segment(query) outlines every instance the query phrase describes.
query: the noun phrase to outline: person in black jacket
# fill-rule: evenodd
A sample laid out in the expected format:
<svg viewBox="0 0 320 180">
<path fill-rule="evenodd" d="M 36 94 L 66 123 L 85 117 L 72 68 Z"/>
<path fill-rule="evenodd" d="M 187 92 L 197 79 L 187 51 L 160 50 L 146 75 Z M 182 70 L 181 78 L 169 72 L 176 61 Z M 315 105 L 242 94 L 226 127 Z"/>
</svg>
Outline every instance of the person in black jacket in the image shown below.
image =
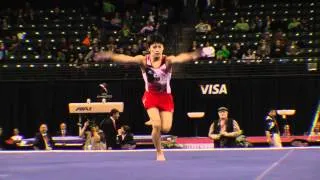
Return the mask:
<svg viewBox="0 0 320 180">
<path fill-rule="evenodd" d="M 267 141 L 270 145 L 271 146 L 280 148 L 281 146 L 282 148 L 282 143 L 281 141 L 279 128 L 278 123 L 276 118 L 277 114 L 276 110 L 275 109 L 271 109 L 268 113 L 268 114 L 265 118 L 265 132 L 267 140 Z"/>
<path fill-rule="evenodd" d="M 228 109 L 225 107 L 220 107 L 218 110 L 219 119 L 213 122 L 210 127 L 208 135 L 214 142 L 214 144 L 215 148 L 234 147 L 236 147 L 236 137 L 237 137 L 242 134 L 242 132 L 236 120 L 233 119 L 228 117 Z"/>
<path fill-rule="evenodd" d="M 60 137 L 69 136 L 70 135 L 68 131 L 67 130 L 67 125 L 65 123 L 61 123 L 59 127 L 60 127 L 59 131 L 57 131 L 56 136 L 62 136 Z"/>
<path fill-rule="evenodd" d="M 107 149 L 116 149 L 117 147 L 116 139 L 118 132 L 117 134 L 118 129 L 117 126 L 117 122 L 120 116 L 120 112 L 116 109 L 112 109 L 110 112 L 110 117 L 104 120 L 101 124 L 101 128 L 103 131 L 105 135 Z"/>
<path fill-rule="evenodd" d="M 54 144 L 52 138 L 48 133 L 48 129 L 46 124 L 41 124 L 39 129 L 39 133 L 36 134 L 34 143 L 33 144 L 34 149 L 37 150 L 52 150 L 54 148 Z"/>
<path fill-rule="evenodd" d="M 129 126 L 125 125 L 123 126 L 119 129 L 118 130 L 117 141 L 118 143 L 121 147 L 121 149 L 135 149 L 136 145 L 135 140 L 134 142 L 134 137 Z"/>
</svg>

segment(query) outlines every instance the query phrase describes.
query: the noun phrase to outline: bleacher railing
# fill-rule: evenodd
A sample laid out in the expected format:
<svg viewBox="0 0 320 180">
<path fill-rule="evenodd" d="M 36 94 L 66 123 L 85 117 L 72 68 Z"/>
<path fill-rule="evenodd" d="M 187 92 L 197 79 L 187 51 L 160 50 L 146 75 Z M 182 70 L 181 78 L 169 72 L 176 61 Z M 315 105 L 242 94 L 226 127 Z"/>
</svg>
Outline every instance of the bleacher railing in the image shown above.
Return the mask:
<svg viewBox="0 0 320 180">
<path fill-rule="evenodd" d="M 318 57 L 311 58 L 305 57 L 287 58 L 277 58 L 253 60 L 230 60 L 216 61 L 218 60 L 208 58 L 195 61 L 188 63 L 175 65 L 173 71 L 173 78 L 178 79 L 185 78 L 193 79 L 200 78 L 223 77 L 270 76 L 320 76 L 320 61 Z M 57 80 L 92 80 L 96 79 L 125 80 L 141 79 L 141 74 L 139 66 L 134 64 L 120 64 L 109 61 L 110 62 L 96 63 L 86 63 L 80 64 L 52 62 L 48 63 L 42 62 L 21 61 L 21 62 L 4 61 L 0 63 L 0 81 L 23 80 L 48 80 L 52 79 Z"/>
</svg>

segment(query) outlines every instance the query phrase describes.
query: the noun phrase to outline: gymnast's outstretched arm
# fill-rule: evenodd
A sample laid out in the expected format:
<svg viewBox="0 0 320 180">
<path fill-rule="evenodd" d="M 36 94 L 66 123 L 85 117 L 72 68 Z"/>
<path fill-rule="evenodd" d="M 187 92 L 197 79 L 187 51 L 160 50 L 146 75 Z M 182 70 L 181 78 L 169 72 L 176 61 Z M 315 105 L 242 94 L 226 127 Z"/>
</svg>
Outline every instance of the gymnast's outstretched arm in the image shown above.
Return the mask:
<svg viewBox="0 0 320 180">
<path fill-rule="evenodd" d="M 141 64 L 142 62 L 145 58 L 143 55 L 131 56 L 126 55 L 122 54 L 113 53 L 112 51 L 103 51 L 105 52 L 100 52 L 96 54 L 95 55 L 94 60 L 97 61 L 101 61 L 110 60 L 115 62 L 124 63 L 130 63 Z"/>
</svg>

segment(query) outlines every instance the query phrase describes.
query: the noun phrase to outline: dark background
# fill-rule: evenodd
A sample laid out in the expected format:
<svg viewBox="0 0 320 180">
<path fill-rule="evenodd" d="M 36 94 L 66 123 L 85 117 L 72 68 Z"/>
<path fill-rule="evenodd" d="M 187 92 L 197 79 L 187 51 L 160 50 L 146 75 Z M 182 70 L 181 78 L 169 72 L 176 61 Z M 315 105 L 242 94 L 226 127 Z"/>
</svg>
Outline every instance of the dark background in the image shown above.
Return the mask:
<svg viewBox="0 0 320 180">
<path fill-rule="evenodd" d="M 174 123 L 170 134 L 181 136 L 194 136 L 194 122 L 187 117 L 187 112 L 196 111 L 204 111 L 206 114 L 204 118 L 197 121 L 199 124 L 199 136 L 206 136 L 208 131 L 209 126 L 212 120 L 217 118 L 217 114 L 216 109 L 221 106 L 227 106 L 230 110 L 230 117 L 237 119 L 245 134 L 251 136 L 264 135 L 264 117 L 269 108 L 286 109 L 297 109 L 296 115 L 289 118 L 294 134 L 302 134 L 309 131 L 320 95 L 320 80 L 317 76 L 293 77 L 280 77 L 276 78 L 266 77 L 247 77 L 192 80 L 194 79 L 175 79 L 171 81 L 175 104 Z M 56 132 L 58 128 L 59 123 L 66 122 L 75 135 L 78 134 L 76 125 L 77 121 L 77 116 L 68 114 L 68 103 L 73 102 L 85 102 L 87 98 L 91 98 L 93 102 L 99 90 L 98 84 L 102 82 L 108 82 L 113 97 L 112 101 L 123 101 L 125 105 L 121 118 L 122 123 L 127 124 L 131 126 L 135 134 L 144 134 L 149 133 L 151 129 L 143 125 L 147 118 L 146 113 L 142 105 L 141 98 L 144 91 L 144 83 L 142 79 L 138 80 L 122 80 L 112 81 L 104 80 L 91 80 L 86 81 L 80 80 L 58 81 L 8 81 L 10 82 L 0 81 L 1 92 L 0 95 L 1 102 L 0 107 L 0 126 L 6 127 L 5 132 L 8 134 L 15 127 L 19 128 L 22 133 L 27 137 L 33 136 L 41 123 L 48 123 L 50 132 Z M 227 83 L 228 95 L 202 95 L 199 84 L 209 84 L 222 83 Z M 100 117 L 95 119 L 98 123 L 101 119 Z M 280 124 L 283 124 L 283 120 L 279 118 Z"/>
</svg>

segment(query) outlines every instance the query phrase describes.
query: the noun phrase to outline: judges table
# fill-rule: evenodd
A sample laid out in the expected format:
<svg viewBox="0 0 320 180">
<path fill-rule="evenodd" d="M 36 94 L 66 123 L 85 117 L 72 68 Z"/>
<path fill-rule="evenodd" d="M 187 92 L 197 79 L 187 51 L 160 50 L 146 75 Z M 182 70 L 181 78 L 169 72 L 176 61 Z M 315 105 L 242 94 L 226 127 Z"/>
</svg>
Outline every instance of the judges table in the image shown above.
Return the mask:
<svg viewBox="0 0 320 180">
<path fill-rule="evenodd" d="M 123 112 L 124 107 L 124 103 L 122 102 L 89 102 L 85 103 L 69 103 L 69 113 L 72 114 L 77 114 L 78 116 L 79 135 L 80 135 L 82 120 L 82 115 L 85 114 L 90 114 L 109 113 L 112 109 L 116 109 L 120 112 Z"/>
<path fill-rule="evenodd" d="M 92 103 L 69 103 L 69 112 L 72 114 L 81 114 L 100 113 L 107 113 L 111 111 L 112 109 L 116 109 L 120 112 L 123 112 L 124 104 L 123 102 L 104 102 L 106 103 L 100 102 L 94 102 Z"/>
<path fill-rule="evenodd" d="M 66 136 L 62 137 L 52 137 L 52 139 L 56 148 L 61 149 L 81 149 L 84 144 L 85 140 L 82 138 L 78 136 Z M 24 139 L 20 142 L 22 143 L 17 144 L 18 147 L 23 148 L 32 147 L 35 140 L 35 138 L 27 138 L 29 139 Z"/>
<path fill-rule="evenodd" d="M 56 148 L 59 149 L 82 149 L 82 147 L 84 144 L 85 140 L 82 138 L 78 136 L 66 136 L 64 137 L 52 137 L 54 143 Z M 140 146 L 149 145 L 153 145 L 151 135 L 135 135 L 134 138 L 135 143 L 136 141 L 137 147 L 138 149 L 139 147 Z M 24 139 L 17 145 L 22 149 L 31 149 L 33 145 L 35 139 L 33 138 L 27 138 L 29 139 Z M 170 135 L 162 135 L 161 138 L 162 143 L 167 142 L 174 138 L 174 136 Z"/>
</svg>

